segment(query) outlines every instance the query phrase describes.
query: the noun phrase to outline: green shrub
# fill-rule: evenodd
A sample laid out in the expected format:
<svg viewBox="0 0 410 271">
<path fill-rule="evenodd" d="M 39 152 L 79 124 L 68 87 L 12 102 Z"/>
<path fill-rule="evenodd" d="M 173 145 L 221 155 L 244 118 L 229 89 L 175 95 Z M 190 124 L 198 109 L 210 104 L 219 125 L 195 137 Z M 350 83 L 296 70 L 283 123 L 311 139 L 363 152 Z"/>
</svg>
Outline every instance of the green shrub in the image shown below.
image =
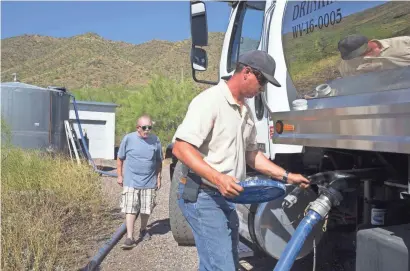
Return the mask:
<svg viewBox="0 0 410 271">
<path fill-rule="evenodd" d="M 73 92 L 78 100 L 89 100 L 103 102 L 112 102 L 119 105 L 116 112 L 116 144 L 119 144 L 123 136 L 128 133 L 135 131 L 137 117 L 143 114 L 149 114 L 155 123 L 153 132 L 158 135 L 163 146 L 165 146 L 170 143 L 175 132 L 178 126 L 183 120 L 189 104 L 193 97 L 199 93 L 199 88 L 194 85 L 191 81 L 177 81 L 161 76 L 154 76 L 150 82 L 145 86 L 136 87 L 135 89 L 115 86 L 101 89 L 84 89 L 74 90 Z"/>
</svg>

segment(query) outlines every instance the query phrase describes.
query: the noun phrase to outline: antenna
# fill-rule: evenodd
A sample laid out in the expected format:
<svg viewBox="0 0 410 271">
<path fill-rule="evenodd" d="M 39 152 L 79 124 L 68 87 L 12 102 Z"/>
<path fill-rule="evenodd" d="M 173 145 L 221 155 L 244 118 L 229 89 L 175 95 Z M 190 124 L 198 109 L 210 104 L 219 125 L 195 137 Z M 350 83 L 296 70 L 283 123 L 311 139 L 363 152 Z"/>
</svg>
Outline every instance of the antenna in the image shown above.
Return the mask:
<svg viewBox="0 0 410 271">
<path fill-rule="evenodd" d="M 14 83 L 15 82 L 17 82 L 17 73 L 12 73 Z"/>
</svg>

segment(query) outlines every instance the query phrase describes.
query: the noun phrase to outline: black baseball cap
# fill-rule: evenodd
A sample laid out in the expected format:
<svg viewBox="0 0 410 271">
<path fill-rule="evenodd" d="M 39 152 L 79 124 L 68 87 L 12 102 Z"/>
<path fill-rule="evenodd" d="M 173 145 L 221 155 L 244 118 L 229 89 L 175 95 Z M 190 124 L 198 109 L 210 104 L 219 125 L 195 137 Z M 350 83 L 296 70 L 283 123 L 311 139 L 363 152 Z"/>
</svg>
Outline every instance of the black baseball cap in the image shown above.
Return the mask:
<svg viewBox="0 0 410 271">
<path fill-rule="evenodd" d="M 349 60 L 360 56 L 364 54 L 366 51 L 368 47 L 368 38 L 364 36 L 353 34 L 355 35 L 350 35 L 339 41 L 338 46 L 338 50 L 339 50 L 341 54 L 341 58 L 344 60 Z"/>
<path fill-rule="evenodd" d="M 258 50 L 254 50 L 243 53 L 239 57 L 238 62 L 245 65 L 257 70 L 262 73 L 265 78 L 272 84 L 278 87 L 282 87 L 279 83 L 274 77 L 275 72 L 276 64 L 272 56 L 271 56 L 266 52 Z"/>
</svg>

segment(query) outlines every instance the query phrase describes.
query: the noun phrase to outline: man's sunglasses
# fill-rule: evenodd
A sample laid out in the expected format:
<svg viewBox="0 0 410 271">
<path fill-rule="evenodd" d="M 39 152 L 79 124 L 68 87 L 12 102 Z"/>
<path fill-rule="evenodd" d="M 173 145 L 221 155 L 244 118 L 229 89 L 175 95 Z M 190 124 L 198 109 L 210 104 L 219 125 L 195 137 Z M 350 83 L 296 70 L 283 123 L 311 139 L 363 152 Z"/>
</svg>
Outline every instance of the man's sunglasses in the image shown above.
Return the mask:
<svg viewBox="0 0 410 271">
<path fill-rule="evenodd" d="M 152 129 L 152 126 L 137 126 L 143 129 L 144 131 L 148 131 Z"/>
<path fill-rule="evenodd" d="M 267 80 L 263 74 L 259 71 L 255 69 L 251 68 L 250 67 L 251 72 L 255 75 L 257 79 L 259 84 L 262 86 L 266 85 L 267 84 Z"/>
</svg>

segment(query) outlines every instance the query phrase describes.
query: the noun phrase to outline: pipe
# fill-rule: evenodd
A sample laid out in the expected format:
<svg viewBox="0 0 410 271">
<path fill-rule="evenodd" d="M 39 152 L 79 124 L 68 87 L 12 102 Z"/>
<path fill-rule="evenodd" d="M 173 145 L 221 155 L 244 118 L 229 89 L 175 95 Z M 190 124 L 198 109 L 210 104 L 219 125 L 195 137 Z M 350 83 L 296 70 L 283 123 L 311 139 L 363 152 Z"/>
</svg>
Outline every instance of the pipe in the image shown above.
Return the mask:
<svg viewBox="0 0 410 271">
<path fill-rule="evenodd" d="M 363 224 L 368 225 L 372 224 L 371 223 L 371 206 L 370 202 L 372 198 L 372 191 L 371 180 L 364 180 L 364 188 L 363 213 Z"/>
<path fill-rule="evenodd" d="M 75 97 L 74 95 L 70 94 L 73 100 L 73 104 L 74 110 L 76 116 L 76 120 L 78 125 L 80 136 L 81 139 L 85 150 L 88 161 L 92 163 L 93 167 L 95 167 L 95 165 L 92 159 L 90 153 L 89 155 L 88 147 L 83 134 L 82 129 L 78 112 L 78 110 Z"/>
<path fill-rule="evenodd" d="M 359 184 L 357 176 L 344 172 L 332 171 L 327 172 L 323 172 L 312 175 L 307 177 L 310 181 L 311 185 L 315 184 L 316 185 L 323 186 L 325 185 L 334 190 L 342 192 L 350 192 L 356 190 Z M 299 195 L 305 191 L 301 187 L 296 187 L 293 191 L 288 194 L 284 199 L 282 205 L 283 208 L 291 208 L 298 201 Z"/>
<path fill-rule="evenodd" d="M 48 132 L 49 146 L 52 146 L 52 118 L 53 114 L 51 113 L 53 112 L 52 109 L 52 101 L 53 97 L 51 91 L 49 94 L 50 101 L 49 106 L 49 127 Z"/>
<path fill-rule="evenodd" d="M 315 271 L 316 269 L 316 242 L 314 238 L 313 241 L 313 266 L 312 270 Z"/>
<path fill-rule="evenodd" d="M 286 271 L 290 270 L 304 243 L 314 227 L 317 223 L 327 216 L 332 206 L 338 206 L 343 198 L 340 192 L 343 191 L 349 191 L 350 183 L 355 180 L 355 176 L 347 174 L 333 173 L 329 173 L 326 175 L 320 174 L 315 176 L 320 179 L 324 177 L 332 182 L 327 187 L 323 187 L 323 188 L 318 198 L 309 205 L 307 214 L 299 224 L 292 236 L 274 269 L 274 271 Z M 310 177 L 311 183 L 313 180 L 311 175 Z"/>
<path fill-rule="evenodd" d="M 103 175 L 106 175 L 112 177 L 118 177 L 118 174 L 117 173 L 113 173 L 105 171 L 104 171 L 94 168 L 94 171 Z"/>
<path fill-rule="evenodd" d="M 124 222 L 117 230 L 109 241 L 102 247 L 101 247 L 97 253 L 91 260 L 84 268 L 80 269 L 80 271 L 91 271 L 98 270 L 98 268 L 101 263 L 104 259 L 109 253 L 112 249 L 122 238 L 126 233 L 127 232 L 126 225 Z M 137 218 L 139 214 L 138 212 L 137 216 Z"/>
<path fill-rule="evenodd" d="M 92 166 L 95 172 L 105 175 L 113 177 L 118 177 L 118 174 L 116 173 L 112 173 L 104 171 L 97 169 L 97 168 L 89 152 L 88 147 L 83 134 L 77 106 L 75 96 L 72 94 L 68 94 L 72 97 L 73 101 L 74 112 L 75 112 L 77 124 L 78 124 L 78 128 L 80 135 L 80 137 L 84 147 L 86 153 L 87 159 Z"/>
<path fill-rule="evenodd" d="M 275 267 L 274 271 L 286 271 L 290 270 L 305 241 L 309 235 L 313 228 L 323 217 L 313 210 L 309 210 L 307 214 L 298 226 L 296 230 L 293 234 L 291 239 L 287 245 L 278 262 Z"/>
<path fill-rule="evenodd" d="M 408 179 L 408 194 L 410 194 L 410 155 L 408 155 L 408 177 L 407 175 Z"/>
<path fill-rule="evenodd" d="M 80 269 L 82 271 L 91 271 L 98 270 L 101 263 L 113 248 L 123 237 L 127 231 L 126 225 L 124 222 L 116 231 L 110 240 L 107 241 L 103 247 L 100 248 L 95 256 L 91 260 L 84 268 Z M 83 134 L 80 120 L 77 107 L 76 101 L 74 95 L 69 94 L 73 100 L 74 111 L 75 113 L 81 139 L 86 153 L 87 159 L 93 167 L 94 171 L 101 174 L 110 176 L 114 177 L 118 177 L 117 173 L 112 173 L 100 170 L 96 166 L 88 150 L 88 147 Z M 138 218 L 139 215 L 139 211 L 135 217 Z"/>
</svg>

